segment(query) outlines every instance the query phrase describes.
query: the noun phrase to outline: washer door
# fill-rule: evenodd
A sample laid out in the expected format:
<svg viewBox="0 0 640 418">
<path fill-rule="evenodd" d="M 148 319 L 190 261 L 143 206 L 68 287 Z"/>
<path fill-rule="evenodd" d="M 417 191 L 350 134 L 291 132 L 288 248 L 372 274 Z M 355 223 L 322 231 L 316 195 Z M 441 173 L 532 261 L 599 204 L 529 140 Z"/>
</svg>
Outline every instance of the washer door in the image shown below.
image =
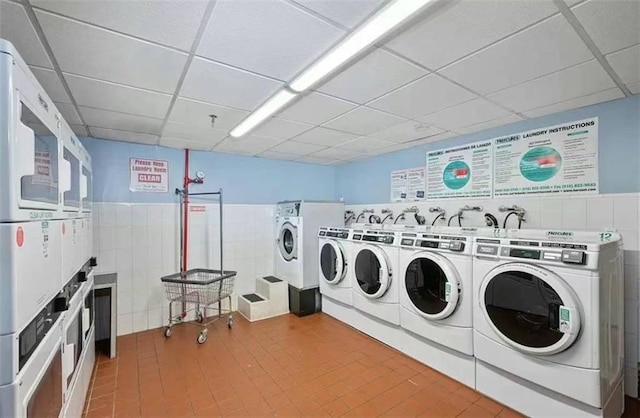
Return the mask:
<svg viewBox="0 0 640 418">
<path fill-rule="evenodd" d="M 581 323 L 576 294 L 558 275 L 550 271 L 533 265 L 521 263 L 509 263 L 493 269 L 484 279 L 480 287 L 479 301 L 483 314 L 493 329 L 507 344 L 526 354 L 549 355 L 561 352 L 570 347 L 578 336 Z"/>
<path fill-rule="evenodd" d="M 320 253 L 319 261 L 322 274 L 326 282 L 333 285 L 337 284 L 344 278 L 346 271 L 346 265 L 344 253 L 342 247 L 337 241 L 330 240 L 323 243 Z"/>
<path fill-rule="evenodd" d="M 363 295 L 371 299 L 379 298 L 385 294 L 389 287 L 391 280 L 391 273 L 389 264 L 386 256 L 383 250 L 378 247 L 370 245 L 365 245 L 359 249 L 356 255 L 354 267 L 355 275 L 359 288 Z"/>
<path fill-rule="evenodd" d="M 433 320 L 443 319 L 451 315 L 455 310 L 459 299 L 460 285 L 459 275 L 449 260 L 437 254 L 426 252 L 420 252 L 411 257 L 407 266 L 404 281 L 407 294 L 411 302 L 421 316 Z"/>
<path fill-rule="evenodd" d="M 291 261 L 297 258 L 297 228 L 292 223 L 287 222 L 282 225 L 280 232 L 278 241 L 279 245 L 280 252 L 285 261 Z"/>
</svg>

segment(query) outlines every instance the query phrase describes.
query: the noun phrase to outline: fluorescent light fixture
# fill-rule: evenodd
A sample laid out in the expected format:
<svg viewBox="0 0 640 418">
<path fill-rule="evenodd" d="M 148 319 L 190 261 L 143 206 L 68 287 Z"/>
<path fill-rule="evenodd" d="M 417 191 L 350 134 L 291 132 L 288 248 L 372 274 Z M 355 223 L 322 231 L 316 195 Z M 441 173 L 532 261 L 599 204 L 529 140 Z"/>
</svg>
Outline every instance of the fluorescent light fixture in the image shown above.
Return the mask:
<svg viewBox="0 0 640 418">
<path fill-rule="evenodd" d="M 232 130 L 231 130 L 230 135 L 237 138 L 243 136 L 276 112 L 298 95 L 283 89 L 278 92 L 253 112 Z"/>
<path fill-rule="evenodd" d="M 396 0 L 371 18 L 340 43 L 312 65 L 293 81 L 290 86 L 294 91 L 303 92 L 360 52 L 373 44 L 386 34 L 396 28 L 434 0 Z"/>
</svg>

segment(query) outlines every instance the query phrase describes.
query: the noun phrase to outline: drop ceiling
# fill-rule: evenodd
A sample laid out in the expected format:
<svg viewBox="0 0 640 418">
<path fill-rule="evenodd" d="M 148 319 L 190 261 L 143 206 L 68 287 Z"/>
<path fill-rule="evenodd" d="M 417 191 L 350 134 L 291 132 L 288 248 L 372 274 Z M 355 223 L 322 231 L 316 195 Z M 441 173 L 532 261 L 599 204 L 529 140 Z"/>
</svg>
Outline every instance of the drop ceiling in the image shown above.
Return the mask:
<svg viewBox="0 0 640 418">
<path fill-rule="evenodd" d="M 229 131 L 263 102 L 384 5 L 386 0 L 193 0 L 137 1 L 0 0 L 0 37 L 12 41 L 76 134 L 111 140 L 230 153 L 319 164 L 338 164 L 539 116 L 625 97 L 640 92 L 640 0 L 520 0 L 460 0 L 443 3 L 427 10 L 415 23 L 383 42 L 244 137 L 230 138 Z"/>
</svg>

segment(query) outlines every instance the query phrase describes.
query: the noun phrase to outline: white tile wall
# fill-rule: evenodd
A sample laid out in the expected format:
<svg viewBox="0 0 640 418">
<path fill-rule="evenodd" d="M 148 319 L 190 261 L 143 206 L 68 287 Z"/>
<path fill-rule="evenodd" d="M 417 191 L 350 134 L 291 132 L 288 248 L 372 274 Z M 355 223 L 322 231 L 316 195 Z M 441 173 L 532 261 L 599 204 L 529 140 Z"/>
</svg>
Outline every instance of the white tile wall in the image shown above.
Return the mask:
<svg viewBox="0 0 640 418">
<path fill-rule="evenodd" d="M 132 204 L 94 203 L 94 243 L 99 262 L 96 273 L 118 273 L 118 318 L 117 327 L 119 335 L 155 328 L 165 325 L 168 319 L 168 307 L 160 277 L 179 271 L 179 210 L 176 204 Z M 273 205 L 224 205 L 224 269 L 237 271 L 235 294 L 254 292 L 255 278 L 273 274 L 274 247 Z M 206 207 L 206 212 L 191 212 L 189 222 L 189 268 L 220 268 L 219 241 L 219 214 L 217 204 L 193 202 L 192 204 Z"/>
<path fill-rule="evenodd" d="M 640 336 L 640 306 L 639 301 L 640 273 L 640 193 L 629 193 L 572 197 L 526 198 L 512 199 L 505 198 L 481 200 L 432 201 L 415 204 L 430 224 L 435 215 L 428 212 L 430 206 L 440 206 L 446 210 L 447 218 L 455 214 L 461 206 L 472 203 L 483 206 L 483 212 L 479 213 L 464 212 L 463 226 L 484 226 L 483 213 L 487 211 L 496 215 L 502 226 L 504 215 L 498 211 L 498 206 L 516 204 L 526 209 L 526 222 L 523 227 L 528 228 L 561 228 L 565 229 L 616 230 L 622 235 L 624 244 L 625 294 L 625 354 L 626 376 L 625 390 L 629 396 L 638 397 L 638 379 Z M 414 203 L 391 203 L 385 204 L 350 205 L 346 207 L 357 214 L 364 208 L 374 208 L 378 215 L 383 208 L 393 209 L 395 215 Z M 412 217 L 407 216 L 411 223 L 415 223 Z M 517 226 L 511 223 L 512 217 L 508 223 L 513 227 Z"/>
</svg>

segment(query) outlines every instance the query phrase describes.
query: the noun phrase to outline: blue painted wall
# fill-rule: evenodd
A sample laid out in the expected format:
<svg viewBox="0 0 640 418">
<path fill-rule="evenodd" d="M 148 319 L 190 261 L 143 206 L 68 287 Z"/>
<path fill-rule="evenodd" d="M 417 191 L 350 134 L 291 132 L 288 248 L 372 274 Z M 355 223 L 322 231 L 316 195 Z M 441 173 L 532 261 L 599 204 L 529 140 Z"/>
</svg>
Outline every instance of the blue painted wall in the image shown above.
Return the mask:
<svg viewBox="0 0 640 418">
<path fill-rule="evenodd" d="M 426 165 L 426 151 L 449 147 L 576 120 L 599 116 L 599 169 L 600 193 L 617 193 L 640 192 L 640 94 L 631 97 L 523 121 L 471 134 L 448 139 L 336 167 L 336 194 L 344 197 L 346 204 L 385 203 L 390 201 L 390 171 L 422 166 Z"/>
<path fill-rule="evenodd" d="M 333 167 L 209 152 L 192 151 L 190 159 L 190 173 L 192 177 L 198 169 L 206 173 L 205 185 L 193 185 L 191 191 L 213 191 L 223 187 L 225 203 L 238 204 L 272 204 L 282 200 L 306 199 L 311 200 L 329 200 L 335 198 L 335 168 Z M 184 151 L 162 147 L 87 138 L 81 138 L 93 159 L 94 181 L 94 202 L 166 203 L 178 202 L 172 190 L 181 186 L 184 170 Z M 134 193 L 129 191 L 129 159 L 133 157 L 165 160 L 169 161 L 169 193 Z"/>
</svg>

